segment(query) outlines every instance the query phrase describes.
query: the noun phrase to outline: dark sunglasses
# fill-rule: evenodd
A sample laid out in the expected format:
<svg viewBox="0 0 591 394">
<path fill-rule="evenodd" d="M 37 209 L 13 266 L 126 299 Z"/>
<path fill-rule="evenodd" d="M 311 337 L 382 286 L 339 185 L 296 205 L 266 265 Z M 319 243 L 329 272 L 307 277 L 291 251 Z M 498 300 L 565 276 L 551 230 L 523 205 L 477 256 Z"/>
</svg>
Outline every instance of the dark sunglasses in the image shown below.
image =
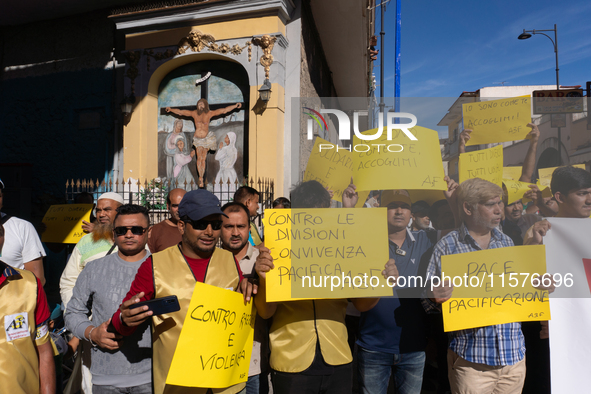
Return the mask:
<svg viewBox="0 0 591 394">
<path fill-rule="evenodd" d="M 148 229 L 149 228 L 144 228 L 140 226 L 121 226 L 119 227 L 115 227 L 113 230 L 116 236 L 125 236 L 130 229 L 132 233 L 134 235 L 143 235 Z"/>
<path fill-rule="evenodd" d="M 223 222 L 220 220 L 216 220 L 212 221 L 204 220 L 195 221 L 189 220 L 185 220 L 185 223 L 192 224 L 190 225 L 194 228 L 193 229 L 202 231 L 207 229 L 207 228 L 210 224 L 213 230 L 220 230 L 222 226 Z"/>
</svg>

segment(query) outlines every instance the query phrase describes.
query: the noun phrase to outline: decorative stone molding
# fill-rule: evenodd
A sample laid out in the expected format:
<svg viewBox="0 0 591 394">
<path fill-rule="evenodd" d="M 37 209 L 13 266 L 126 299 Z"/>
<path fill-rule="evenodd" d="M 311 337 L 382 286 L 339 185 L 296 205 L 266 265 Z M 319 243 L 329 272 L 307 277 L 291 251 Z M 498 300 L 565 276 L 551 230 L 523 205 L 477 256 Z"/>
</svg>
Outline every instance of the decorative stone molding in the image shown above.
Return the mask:
<svg viewBox="0 0 591 394">
<path fill-rule="evenodd" d="M 240 55 L 244 49 L 248 47 L 248 60 L 251 61 L 251 49 L 252 43 L 248 40 L 243 47 L 237 44 L 231 46 L 227 43 L 217 44 L 214 35 L 203 33 L 199 29 L 194 29 L 185 37 L 184 37 L 179 41 L 178 46 L 177 55 L 186 53 L 189 50 L 196 52 L 200 52 L 207 47 L 209 51 L 224 54 Z"/>
<path fill-rule="evenodd" d="M 264 35 L 259 37 L 253 37 L 252 42 L 255 45 L 259 46 L 263 50 L 263 54 L 260 59 L 260 62 L 263 66 L 265 70 L 265 76 L 268 80 L 269 76 L 270 67 L 272 64 L 274 59 L 271 53 L 276 42 L 278 38 L 277 36 Z"/>
<path fill-rule="evenodd" d="M 154 58 L 157 61 L 159 61 L 170 58 L 174 56 L 175 56 L 175 51 L 171 49 L 169 49 L 164 52 L 156 52 L 152 49 L 148 50 L 144 50 L 143 54 L 147 56 L 147 71 L 150 71 L 150 58 Z"/>
<path fill-rule="evenodd" d="M 130 51 L 123 54 L 126 60 L 128 68 L 125 74 L 131 81 L 131 95 L 135 97 L 135 80 L 139 74 L 138 66 L 139 60 L 140 62 L 141 55 L 140 51 Z"/>
</svg>

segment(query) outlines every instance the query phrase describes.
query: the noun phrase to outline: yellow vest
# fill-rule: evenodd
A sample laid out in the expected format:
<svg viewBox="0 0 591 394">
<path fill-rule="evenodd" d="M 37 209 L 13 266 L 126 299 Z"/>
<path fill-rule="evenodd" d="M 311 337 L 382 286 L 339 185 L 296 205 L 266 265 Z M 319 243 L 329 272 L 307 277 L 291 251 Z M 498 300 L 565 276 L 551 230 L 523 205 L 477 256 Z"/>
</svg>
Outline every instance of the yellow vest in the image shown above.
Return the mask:
<svg viewBox="0 0 591 394">
<path fill-rule="evenodd" d="M 257 246 L 262 243 L 262 241 L 258 232 L 258 229 L 255 224 L 251 220 L 250 225 L 250 233 L 254 243 L 254 246 Z"/>
<path fill-rule="evenodd" d="M 32 394 L 39 393 L 40 388 L 39 375 L 39 360 L 36 350 L 35 344 L 36 328 L 35 313 L 37 297 L 37 282 L 34 274 L 25 270 L 14 269 L 20 275 L 14 275 L 6 279 L 0 287 L 0 310 L 2 333 L 0 337 L 0 379 L 2 392 L 14 394 Z M 9 340 L 9 335 L 20 336 L 28 332 L 28 336 L 24 336 L 17 339 Z M 0 264 L 0 275 L 4 270 L 4 264 Z M 8 324 L 8 332 L 5 328 Z"/>
<path fill-rule="evenodd" d="M 189 393 L 193 394 L 206 393 L 208 389 L 183 387 L 177 386 L 165 385 L 166 379 L 186 315 L 188 311 L 196 280 L 178 245 L 152 255 L 153 273 L 155 293 L 155 298 L 177 295 L 181 309 L 176 312 L 152 317 L 153 370 L 154 394 L 178 394 Z M 204 283 L 223 288 L 230 288 L 234 290 L 238 288 L 240 278 L 234 257 L 230 252 L 216 248 L 210 260 L 206 271 Z M 212 389 L 213 393 L 234 394 L 245 388 L 245 382 L 225 389 Z"/>
<path fill-rule="evenodd" d="M 281 372 L 294 373 L 304 371 L 313 363 L 318 338 L 322 355 L 327 364 L 336 366 L 352 362 L 352 355 L 347 340 L 348 336 L 345 322 L 347 299 L 324 300 L 309 300 L 284 302 L 277 305 L 269 335 L 271 352 L 270 359 L 270 364 L 273 369 Z"/>
</svg>

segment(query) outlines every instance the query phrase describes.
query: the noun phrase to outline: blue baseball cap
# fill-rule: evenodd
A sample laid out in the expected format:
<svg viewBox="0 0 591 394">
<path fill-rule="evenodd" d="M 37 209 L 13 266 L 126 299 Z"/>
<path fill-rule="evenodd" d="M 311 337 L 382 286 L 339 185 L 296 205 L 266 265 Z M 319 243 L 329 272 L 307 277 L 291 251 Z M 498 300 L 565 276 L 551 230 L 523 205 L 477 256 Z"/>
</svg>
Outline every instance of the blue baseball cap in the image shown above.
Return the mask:
<svg viewBox="0 0 591 394">
<path fill-rule="evenodd" d="M 183 197 L 179 205 L 178 211 L 181 218 L 186 217 L 194 221 L 200 220 L 210 215 L 219 214 L 227 217 L 227 215 L 222 212 L 219 200 L 215 195 L 208 191 L 203 189 L 197 189 L 199 190 L 188 191 Z"/>
</svg>

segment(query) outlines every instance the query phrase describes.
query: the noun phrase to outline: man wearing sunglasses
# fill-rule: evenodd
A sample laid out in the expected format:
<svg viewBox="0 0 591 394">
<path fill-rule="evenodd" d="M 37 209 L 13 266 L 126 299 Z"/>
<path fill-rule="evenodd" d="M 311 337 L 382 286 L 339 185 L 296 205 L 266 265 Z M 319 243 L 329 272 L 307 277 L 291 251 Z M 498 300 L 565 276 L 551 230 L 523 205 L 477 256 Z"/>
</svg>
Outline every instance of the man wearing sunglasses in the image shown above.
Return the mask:
<svg viewBox="0 0 591 394">
<path fill-rule="evenodd" d="M 126 294 L 140 266 L 151 253 L 145 249 L 148 237 L 149 219 L 147 208 L 127 203 L 117 208 L 112 230 L 117 252 L 89 262 L 79 276 L 73 290 L 73 294 L 64 317 L 67 328 L 78 338 L 89 343 L 95 349 L 91 353 L 91 367 L 93 394 L 104 394 L 124 392 L 133 392 L 139 394 L 152 393 L 151 362 L 152 348 L 148 322 L 143 324 L 122 343 L 121 335 L 107 331 L 112 316 L 119 306 L 119 302 Z M 92 314 L 92 321 L 87 317 Z"/>
<path fill-rule="evenodd" d="M 153 381 L 154 393 L 160 394 L 167 390 L 172 390 L 176 393 L 208 393 L 208 388 L 199 389 L 167 386 L 165 382 L 192 296 L 196 281 L 231 290 L 238 290 L 242 275 L 237 262 L 232 253 L 216 247 L 222 227 L 222 215 L 226 216 L 221 210 L 218 198 L 206 190 L 200 189 L 186 193 L 179 205 L 180 220 L 177 225 L 183 239 L 181 243 L 148 257 L 140 267 L 131 287 L 119 309 L 113 316 L 112 322 L 116 331 L 125 336 L 130 335 L 148 319 L 152 317 L 153 367 Z M 129 309 L 134 303 L 164 297 L 176 294 L 181 308 L 179 311 L 153 317 L 147 306 Z M 214 393 L 234 394 L 243 390 L 246 384 L 242 383 L 225 389 L 214 389 Z M 244 297 L 250 300 L 250 293 Z"/>
</svg>

